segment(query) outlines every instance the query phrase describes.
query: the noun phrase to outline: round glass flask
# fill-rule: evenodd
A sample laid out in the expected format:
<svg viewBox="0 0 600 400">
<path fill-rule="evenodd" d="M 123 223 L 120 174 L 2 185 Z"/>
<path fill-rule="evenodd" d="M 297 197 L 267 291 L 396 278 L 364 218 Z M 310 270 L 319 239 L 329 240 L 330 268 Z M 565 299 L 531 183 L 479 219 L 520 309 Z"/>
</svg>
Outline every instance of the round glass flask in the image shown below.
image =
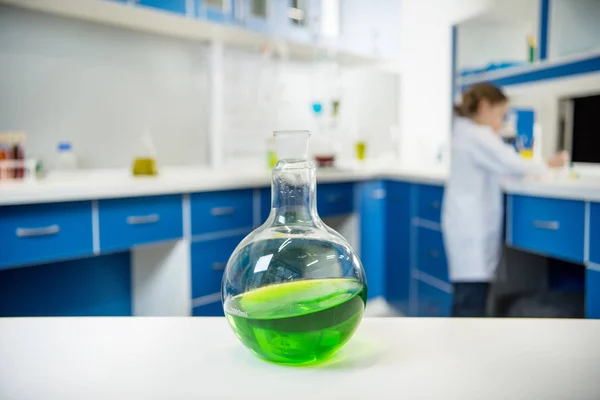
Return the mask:
<svg viewBox="0 0 600 400">
<path fill-rule="evenodd" d="M 257 356 L 276 363 L 299 364 L 318 362 L 328 358 L 350 339 L 361 321 L 367 298 L 366 276 L 360 261 L 347 241 L 338 233 L 324 224 L 317 214 L 316 203 L 316 176 L 314 164 L 307 160 L 309 131 L 281 131 L 274 133 L 279 160 L 272 171 L 272 208 L 267 221 L 244 239 L 237 247 L 230 258 L 223 276 L 222 297 L 226 317 L 238 338 Z"/>
</svg>

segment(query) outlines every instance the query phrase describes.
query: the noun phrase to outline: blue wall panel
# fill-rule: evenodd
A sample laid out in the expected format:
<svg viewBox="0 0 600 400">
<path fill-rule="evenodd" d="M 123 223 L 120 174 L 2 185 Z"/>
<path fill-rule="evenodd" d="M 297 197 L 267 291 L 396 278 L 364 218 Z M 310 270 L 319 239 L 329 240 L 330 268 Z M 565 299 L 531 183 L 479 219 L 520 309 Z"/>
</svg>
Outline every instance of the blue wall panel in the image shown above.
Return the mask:
<svg viewBox="0 0 600 400">
<path fill-rule="evenodd" d="M 17 316 L 128 316 L 132 314 L 131 291 L 130 252 L 125 252 L 35 266 L 0 271 L 0 317 Z"/>
</svg>

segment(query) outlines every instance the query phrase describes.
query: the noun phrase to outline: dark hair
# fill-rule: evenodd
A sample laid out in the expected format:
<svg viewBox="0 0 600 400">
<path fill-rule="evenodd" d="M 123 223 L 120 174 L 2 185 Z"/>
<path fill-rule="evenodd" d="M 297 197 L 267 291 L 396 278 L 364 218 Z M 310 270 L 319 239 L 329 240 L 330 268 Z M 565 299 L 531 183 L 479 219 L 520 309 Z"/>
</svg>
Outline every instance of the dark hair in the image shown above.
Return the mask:
<svg viewBox="0 0 600 400">
<path fill-rule="evenodd" d="M 470 117 L 476 114 L 482 100 L 486 100 L 493 105 L 507 102 L 508 100 L 507 96 L 503 93 L 501 89 L 489 83 L 479 83 L 468 88 L 462 95 L 462 100 L 461 104 L 454 107 L 454 111 L 460 116 L 466 117 Z"/>
</svg>

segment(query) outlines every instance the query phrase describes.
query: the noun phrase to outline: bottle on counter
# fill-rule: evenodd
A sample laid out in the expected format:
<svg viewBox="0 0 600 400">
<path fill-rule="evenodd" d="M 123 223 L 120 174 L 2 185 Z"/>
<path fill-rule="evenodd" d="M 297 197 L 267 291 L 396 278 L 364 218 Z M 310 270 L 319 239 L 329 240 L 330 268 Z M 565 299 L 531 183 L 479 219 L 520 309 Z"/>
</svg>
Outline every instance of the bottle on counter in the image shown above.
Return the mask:
<svg viewBox="0 0 600 400">
<path fill-rule="evenodd" d="M 58 155 L 56 169 L 63 172 L 69 171 L 73 171 L 77 169 L 77 160 L 72 147 L 71 143 L 67 142 L 59 142 L 57 147 Z"/>
<path fill-rule="evenodd" d="M 133 162 L 133 176 L 155 176 L 158 174 L 156 162 L 156 150 L 152 139 L 150 135 L 147 133 L 141 137 L 138 153 Z"/>
<path fill-rule="evenodd" d="M 0 135 L 0 179 L 5 180 L 23 179 L 25 176 L 25 153 L 23 143 L 25 140 L 25 133 L 5 133 Z"/>
</svg>

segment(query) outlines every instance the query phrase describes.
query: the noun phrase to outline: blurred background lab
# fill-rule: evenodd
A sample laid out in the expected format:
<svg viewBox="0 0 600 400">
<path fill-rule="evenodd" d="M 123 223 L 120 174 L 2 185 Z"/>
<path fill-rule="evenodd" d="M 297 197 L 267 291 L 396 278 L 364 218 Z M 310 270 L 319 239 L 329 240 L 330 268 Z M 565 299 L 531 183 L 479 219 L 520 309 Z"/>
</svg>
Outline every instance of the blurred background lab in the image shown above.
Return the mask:
<svg viewBox="0 0 600 400">
<path fill-rule="evenodd" d="M 501 258 L 485 300 L 487 317 L 600 318 L 600 0 L 0 0 L 0 316 L 222 316 L 221 277 L 229 256 L 243 237 L 265 221 L 271 209 L 270 171 L 277 159 L 271 132 L 283 129 L 307 129 L 312 132 L 310 156 L 317 167 L 317 204 L 319 215 L 357 249 L 367 274 L 369 294 L 366 316 L 451 317 L 455 289 L 450 279 L 441 216 L 452 161 L 454 106 L 461 106 L 464 92 L 481 83 L 493 85 L 508 98 L 499 135 L 521 161 L 540 162 L 563 150 L 569 160 L 538 176 L 503 177 L 499 183 L 502 199 Z"/>
</svg>

